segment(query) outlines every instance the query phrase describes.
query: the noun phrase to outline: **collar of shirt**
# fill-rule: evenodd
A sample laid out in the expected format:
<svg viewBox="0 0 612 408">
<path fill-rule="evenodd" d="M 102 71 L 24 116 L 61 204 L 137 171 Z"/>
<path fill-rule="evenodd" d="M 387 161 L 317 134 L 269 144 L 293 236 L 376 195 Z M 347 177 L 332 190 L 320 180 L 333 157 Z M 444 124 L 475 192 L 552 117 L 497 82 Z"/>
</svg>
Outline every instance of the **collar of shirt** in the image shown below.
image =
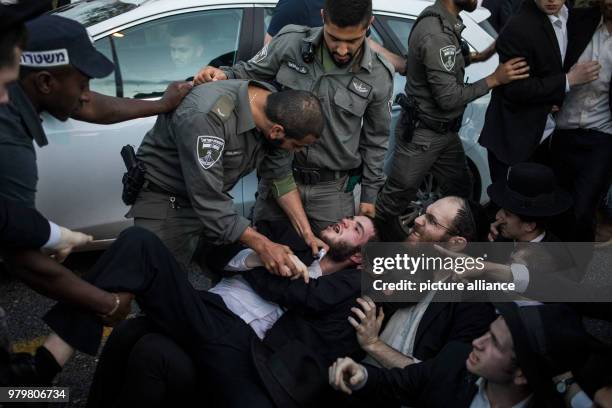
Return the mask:
<svg viewBox="0 0 612 408">
<path fill-rule="evenodd" d="M 450 29 L 454 31 L 459 39 L 461 36 L 461 32 L 466 28 L 460 16 L 459 15 L 455 16 L 446 9 L 440 0 L 436 0 L 436 1 L 432 7 L 436 9 L 444 18 L 442 19 L 444 24 Z"/>
<path fill-rule="evenodd" d="M 608 31 L 607 26 L 604 21 L 603 15 L 597 27 L 596 31 L 601 31 L 601 34 L 605 36 L 606 37 L 612 36 L 612 33 Z"/>
<path fill-rule="evenodd" d="M 486 393 L 486 381 L 483 377 L 479 377 L 475 384 L 478 388 L 477 394 L 474 397 L 470 406 L 470 408 L 490 408 L 491 406 Z M 532 396 L 530 394 L 528 397 L 516 404 L 510 408 L 526 408 Z"/>
<path fill-rule="evenodd" d="M 554 26 L 557 21 L 561 21 L 561 22 L 565 28 L 566 25 L 568 20 L 569 15 L 568 8 L 564 5 L 563 5 L 560 10 L 558 14 L 559 15 L 548 15 L 548 17 L 553 25 Z"/>
<path fill-rule="evenodd" d="M 374 54 L 370 46 L 369 47 L 368 39 L 366 38 L 362 47 L 361 52 L 360 58 L 360 62 L 359 66 L 369 72 L 373 71 L 372 70 L 372 61 Z M 325 46 L 324 41 L 324 26 L 320 27 L 310 29 L 310 34 L 302 40 L 307 43 L 312 43 L 317 50 L 321 46 Z M 351 64 L 346 67 L 347 71 L 353 68 L 356 64 Z"/>
<path fill-rule="evenodd" d="M 25 126 L 29 132 L 30 137 L 35 140 L 39 147 L 47 146 L 48 140 L 42 126 L 41 119 L 23 88 L 17 80 L 7 87 L 10 95 L 10 103 L 17 111 L 22 118 Z"/>
<path fill-rule="evenodd" d="M 239 100 L 236 109 L 237 119 L 238 117 L 237 130 L 238 134 L 241 134 L 253 129 L 256 127 L 250 106 L 250 100 L 248 90 L 249 85 L 253 85 L 272 92 L 276 92 L 275 88 L 268 84 L 260 81 L 250 80 L 251 81 L 246 81 L 240 86 L 238 94 Z"/>
<path fill-rule="evenodd" d="M 544 231 L 543 233 L 537 236 L 537 237 L 530 241 L 535 243 L 540 242 L 544 239 L 546 232 Z"/>
</svg>

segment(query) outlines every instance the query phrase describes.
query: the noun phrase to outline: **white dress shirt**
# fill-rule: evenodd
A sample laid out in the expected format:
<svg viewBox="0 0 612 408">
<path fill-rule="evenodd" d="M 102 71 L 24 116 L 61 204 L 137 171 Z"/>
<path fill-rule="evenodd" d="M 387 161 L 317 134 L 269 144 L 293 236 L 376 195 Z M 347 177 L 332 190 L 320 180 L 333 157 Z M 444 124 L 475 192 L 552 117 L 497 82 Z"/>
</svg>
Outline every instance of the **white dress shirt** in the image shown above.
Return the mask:
<svg viewBox="0 0 612 408">
<path fill-rule="evenodd" d="M 238 316 L 253 329 L 256 334 L 260 339 L 264 338 L 266 333 L 282 315 L 284 311 L 278 304 L 267 301 L 257 294 L 249 284 L 240 275 L 229 278 L 223 278 L 219 283 L 208 291 L 215 293 L 221 296 L 228 309 Z M 247 257 L 254 252 L 252 249 L 245 249 L 238 253 L 227 265 L 224 269 L 228 271 L 243 271 L 251 269 L 245 265 Z M 308 268 L 309 275 L 311 279 L 316 279 L 322 275 L 319 261 L 315 260 Z"/>
<path fill-rule="evenodd" d="M 577 63 L 597 60 L 601 66 L 598 79 L 591 82 L 573 87 L 566 96 L 563 106 L 557 116 L 557 128 L 562 129 L 594 129 L 605 133 L 612 134 L 612 115 L 610 111 L 609 100 L 610 83 L 612 75 L 612 34 L 608 30 L 602 18 L 591 40 L 579 58 Z"/>
<path fill-rule="evenodd" d="M 567 49 L 568 40 L 567 29 L 567 23 L 569 15 L 568 9 L 564 4 L 557 15 L 548 15 L 555 33 L 561 54 L 561 63 L 564 62 Z M 540 142 L 542 142 L 552 134 L 556 126 L 555 119 L 552 113 L 550 113 L 547 118 L 545 129 Z M 570 91 L 569 82 L 566 75 L 566 92 Z"/>
<path fill-rule="evenodd" d="M 491 408 L 491 405 L 486 394 L 486 380 L 482 377 L 477 380 L 476 384 L 478 387 L 478 391 L 471 403 L 470 408 Z M 510 408 L 526 408 L 531 398 L 531 395 L 525 399 L 514 405 Z"/>
<path fill-rule="evenodd" d="M 514 292 L 519 293 L 524 293 L 527 289 L 529 285 L 530 278 L 529 271 L 526 265 L 518 263 L 511 263 L 510 267 L 513 278 L 513 282 L 515 286 Z M 546 232 L 545 231 L 529 242 L 535 243 L 542 242 L 545 236 Z"/>
</svg>

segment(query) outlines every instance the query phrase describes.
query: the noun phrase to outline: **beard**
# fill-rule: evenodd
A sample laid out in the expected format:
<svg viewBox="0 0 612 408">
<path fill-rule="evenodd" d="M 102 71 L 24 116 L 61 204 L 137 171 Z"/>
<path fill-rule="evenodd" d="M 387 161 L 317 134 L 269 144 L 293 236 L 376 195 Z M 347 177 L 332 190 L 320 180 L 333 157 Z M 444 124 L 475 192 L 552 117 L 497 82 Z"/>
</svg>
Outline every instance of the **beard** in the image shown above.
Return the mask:
<svg viewBox="0 0 612 408">
<path fill-rule="evenodd" d="M 455 4 L 463 11 L 470 12 L 474 11 L 477 7 L 478 4 L 476 0 L 454 0 Z"/>
<path fill-rule="evenodd" d="M 327 242 L 329 249 L 326 256 L 328 256 L 335 262 L 340 263 L 345 261 L 349 259 L 353 255 L 359 252 L 359 247 L 354 246 L 344 242 L 336 243 Z"/>
</svg>

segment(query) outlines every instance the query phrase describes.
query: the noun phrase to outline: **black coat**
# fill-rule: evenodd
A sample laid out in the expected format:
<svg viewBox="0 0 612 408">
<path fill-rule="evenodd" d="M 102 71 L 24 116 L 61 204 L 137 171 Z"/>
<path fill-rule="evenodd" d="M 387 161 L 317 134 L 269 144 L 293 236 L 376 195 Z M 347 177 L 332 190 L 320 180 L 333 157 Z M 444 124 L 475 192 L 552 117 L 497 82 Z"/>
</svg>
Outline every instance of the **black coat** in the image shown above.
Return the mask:
<svg viewBox="0 0 612 408">
<path fill-rule="evenodd" d="M 541 12 L 533 1 L 524 1 L 520 12 L 509 20 L 497 39 L 496 47 L 501 63 L 515 57 L 524 57 L 530 67 L 530 77 L 494 89 L 486 114 L 484 127 L 478 142 L 490 151 L 503 163 L 511 165 L 528 160 L 532 156 L 539 144 L 545 128 L 547 117 L 554 105 L 561 106 L 565 95 L 566 77 L 562 63 L 560 49 L 551 23 L 547 15 Z"/>
<path fill-rule="evenodd" d="M 393 406 L 399 403 L 403 405 L 433 408 L 469 408 L 474 397 L 478 391 L 476 383 L 478 377 L 468 372 L 466 368 L 466 361 L 472 348 L 470 344 L 455 342 L 447 345 L 436 358 L 422 363 L 410 365 L 403 369 L 395 369 L 387 370 L 368 366 L 368 380 L 364 388 L 358 391 L 354 395 L 365 400 L 372 402 L 373 406 Z M 563 406 L 562 401 L 550 401 L 542 402 L 536 395 L 527 406 L 532 407 L 540 407 Z"/>
<path fill-rule="evenodd" d="M 0 197 L 0 248 L 4 249 L 9 248 L 40 248 L 46 243 L 50 235 L 50 229 L 49 222 L 37 211 L 6 199 Z"/>
</svg>

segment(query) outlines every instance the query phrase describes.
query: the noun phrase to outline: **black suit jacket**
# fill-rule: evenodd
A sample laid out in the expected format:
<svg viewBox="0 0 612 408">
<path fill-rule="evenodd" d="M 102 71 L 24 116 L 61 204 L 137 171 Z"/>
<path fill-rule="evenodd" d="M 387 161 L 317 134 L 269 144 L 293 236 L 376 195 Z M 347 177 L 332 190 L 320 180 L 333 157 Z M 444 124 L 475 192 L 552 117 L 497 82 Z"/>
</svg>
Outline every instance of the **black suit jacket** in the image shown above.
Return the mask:
<svg viewBox="0 0 612 408">
<path fill-rule="evenodd" d="M 422 363 L 410 365 L 403 369 L 393 369 L 389 370 L 368 366 L 368 380 L 365 387 L 355 393 L 356 396 L 371 402 L 377 406 L 393 406 L 399 403 L 403 405 L 433 408 L 469 408 L 473 399 L 477 392 L 476 382 L 478 378 L 466 370 L 466 361 L 472 348 L 470 344 L 454 342 L 446 346 L 436 358 Z M 563 402 L 557 400 L 543 402 L 536 394 L 529 404 L 528 407 L 563 407 Z"/>
<path fill-rule="evenodd" d="M 8 248 L 12 249 L 23 248 L 40 248 L 46 243 L 50 235 L 50 229 L 49 222 L 37 211 L 33 209 L 24 207 L 15 202 L 0 197 L 0 248 L 4 249 Z"/>
<path fill-rule="evenodd" d="M 509 20 L 497 39 L 496 47 L 501 63 L 515 57 L 524 57 L 530 67 L 530 77 L 495 88 L 492 93 L 479 143 L 490 151 L 501 161 L 509 165 L 525 161 L 533 155 L 542 137 L 548 115 L 551 111 L 553 105 L 561 106 L 565 95 L 566 77 L 562 63 L 560 49 L 551 23 L 548 17 L 538 9 L 534 1 L 524 1 L 520 12 Z"/>
<path fill-rule="evenodd" d="M 599 6 L 588 8 L 577 8 L 572 10 L 571 18 L 568 22 L 568 46 L 564 66 L 565 70 L 569 71 L 578 60 L 591 40 L 601 20 L 602 15 Z M 612 82 L 611 80 L 609 95 L 612 95 Z M 612 109 L 612 97 L 609 100 L 611 111 Z"/>
<path fill-rule="evenodd" d="M 472 340 L 481 336 L 487 331 L 490 324 L 496 317 L 493 306 L 488 303 L 475 303 L 465 302 L 461 303 L 433 302 L 427 308 L 418 326 L 414 342 L 413 355 L 420 360 L 424 361 L 436 357 L 443 348 L 449 343 L 457 341 L 470 344 Z"/>
<path fill-rule="evenodd" d="M 331 390 L 327 383 L 327 369 L 336 358 L 349 355 L 359 360 L 365 356 L 357 341 L 354 329 L 347 320 L 351 307 L 359 306 L 355 300 L 361 293 L 361 270 L 346 270 L 312 280 L 307 284 L 300 280 L 291 280 L 272 275 L 260 268 L 242 274 L 259 295 L 288 309 L 268 332 L 262 343 L 254 339 L 252 350 L 254 360 L 261 377 L 276 404 L 281 407 L 314 406 L 323 402 Z"/>
</svg>

